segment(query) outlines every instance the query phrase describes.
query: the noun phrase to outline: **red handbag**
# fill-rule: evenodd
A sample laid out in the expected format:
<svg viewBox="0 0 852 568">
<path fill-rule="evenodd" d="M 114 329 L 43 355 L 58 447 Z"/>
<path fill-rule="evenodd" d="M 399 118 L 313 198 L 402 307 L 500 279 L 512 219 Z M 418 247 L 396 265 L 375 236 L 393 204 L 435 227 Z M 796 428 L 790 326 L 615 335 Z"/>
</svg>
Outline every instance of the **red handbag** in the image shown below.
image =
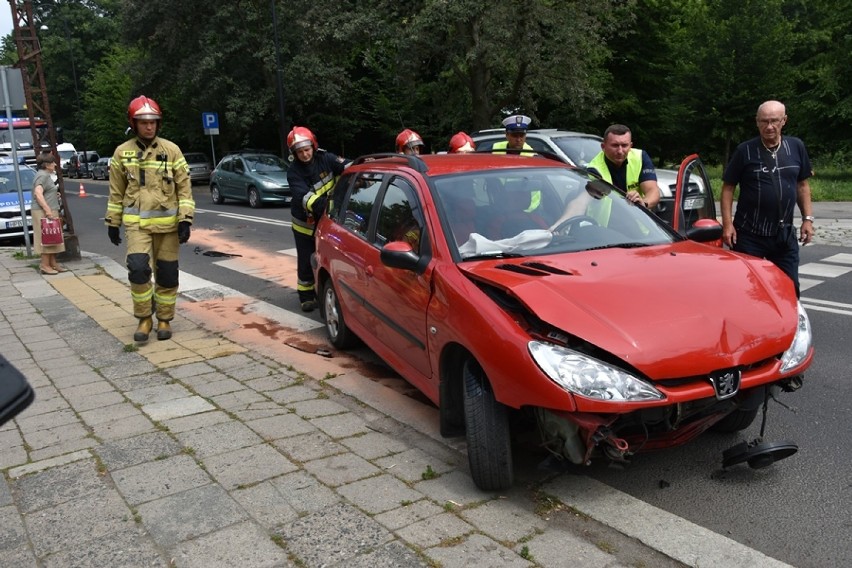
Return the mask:
<svg viewBox="0 0 852 568">
<path fill-rule="evenodd" d="M 41 218 L 41 241 L 42 245 L 58 245 L 63 243 L 64 239 L 61 220 L 57 218 L 50 219 L 48 218 Z"/>
</svg>

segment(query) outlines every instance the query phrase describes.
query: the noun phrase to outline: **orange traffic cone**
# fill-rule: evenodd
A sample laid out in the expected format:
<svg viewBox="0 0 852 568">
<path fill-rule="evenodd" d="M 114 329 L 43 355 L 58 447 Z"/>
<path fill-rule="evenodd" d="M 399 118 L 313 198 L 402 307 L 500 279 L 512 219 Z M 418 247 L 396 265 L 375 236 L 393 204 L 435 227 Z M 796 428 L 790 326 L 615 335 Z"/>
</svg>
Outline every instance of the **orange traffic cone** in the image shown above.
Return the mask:
<svg viewBox="0 0 852 568">
<path fill-rule="evenodd" d="M 79 186 L 79 189 L 78 196 L 82 198 L 88 197 L 84 187 L 83 183 L 81 182 Z"/>
</svg>

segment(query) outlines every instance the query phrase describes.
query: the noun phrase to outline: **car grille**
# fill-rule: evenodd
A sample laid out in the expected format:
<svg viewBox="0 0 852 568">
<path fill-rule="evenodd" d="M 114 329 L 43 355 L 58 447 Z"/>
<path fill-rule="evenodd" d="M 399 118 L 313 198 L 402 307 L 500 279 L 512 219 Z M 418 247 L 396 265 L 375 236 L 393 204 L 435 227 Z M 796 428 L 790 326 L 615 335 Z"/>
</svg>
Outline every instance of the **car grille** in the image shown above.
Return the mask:
<svg viewBox="0 0 852 568">
<path fill-rule="evenodd" d="M 6 211 L 0 212 L 0 218 L 7 219 L 20 218 L 20 209 L 15 211 Z M 31 211 L 29 207 L 27 207 L 26 211 L 29 215 Z"/>
<path fill-rule="evenodd" d="M 708 375 L 693 376 L 669 379 L 660 379 L 653 381 L 657 384 L 667 387 L 676 387 L 698 382 L 706 384 L 708 380 Z M 779 354 L 751 364 L 743 366 L 741 370 L 744 376 L 749 373 L 765 366 L 774 365 L 783 354 Z"/>
</svg>

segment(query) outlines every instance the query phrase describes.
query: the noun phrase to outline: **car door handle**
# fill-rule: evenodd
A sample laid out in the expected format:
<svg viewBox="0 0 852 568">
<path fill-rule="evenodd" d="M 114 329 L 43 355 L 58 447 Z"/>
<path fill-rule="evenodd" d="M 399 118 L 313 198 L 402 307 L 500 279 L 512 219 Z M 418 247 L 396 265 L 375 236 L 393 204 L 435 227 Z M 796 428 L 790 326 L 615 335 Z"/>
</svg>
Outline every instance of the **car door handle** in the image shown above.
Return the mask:
<svg viewBox="0 0 852 568">
<path fill-rule="evenodd" d="M 371 277 L 374 275 L 374 268 L 370 265 L 369 265 L 365 267 L 365 272 L 366 276 Z"/>
</svg>

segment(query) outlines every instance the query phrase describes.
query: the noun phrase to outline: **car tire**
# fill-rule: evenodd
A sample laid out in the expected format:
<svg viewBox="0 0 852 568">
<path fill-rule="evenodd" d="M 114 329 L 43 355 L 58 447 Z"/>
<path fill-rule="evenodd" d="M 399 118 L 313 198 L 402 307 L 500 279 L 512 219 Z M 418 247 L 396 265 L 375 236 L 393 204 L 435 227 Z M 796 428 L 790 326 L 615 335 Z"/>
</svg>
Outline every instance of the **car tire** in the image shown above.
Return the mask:
<svg viewBox="0 0 852 568">
<path fill-rule="evenodd" d="M 355 342 L 355 335 L 346 324 L 336 291 L 330 278 L 324 283 L 322 294 L 321 313 L 325 321 L 327 334 L 330 342 L 336 349 L 345 349 L 351 347 Z"/>
<path fill-rule="evenodd" d="M 257 209 L 263 207 L 260 194 L 256 188 L 252 186 L 248 188 L 248 200 L 250 207 Z"/>
<path fill-rule="evenodd" d="M 513 464 L 511 446 L 511 434 L 509 422 L 509 409 L 496 400 L 483 370 L 474 359 L 470 358 L 465 361 L 463 368 L 463 396 L 468 457 L 472 477 L 477 487 L 485 491 L 498 491 L 510 488 L 513 483 Z"/>
<path fill-rule="evenodd" d="M 217 185 L 213 184 L 215 185 L 210 186 L 212 202 L 217 205 L 225 204 L 225 200 L 222 196 Z"/>
</svg>

